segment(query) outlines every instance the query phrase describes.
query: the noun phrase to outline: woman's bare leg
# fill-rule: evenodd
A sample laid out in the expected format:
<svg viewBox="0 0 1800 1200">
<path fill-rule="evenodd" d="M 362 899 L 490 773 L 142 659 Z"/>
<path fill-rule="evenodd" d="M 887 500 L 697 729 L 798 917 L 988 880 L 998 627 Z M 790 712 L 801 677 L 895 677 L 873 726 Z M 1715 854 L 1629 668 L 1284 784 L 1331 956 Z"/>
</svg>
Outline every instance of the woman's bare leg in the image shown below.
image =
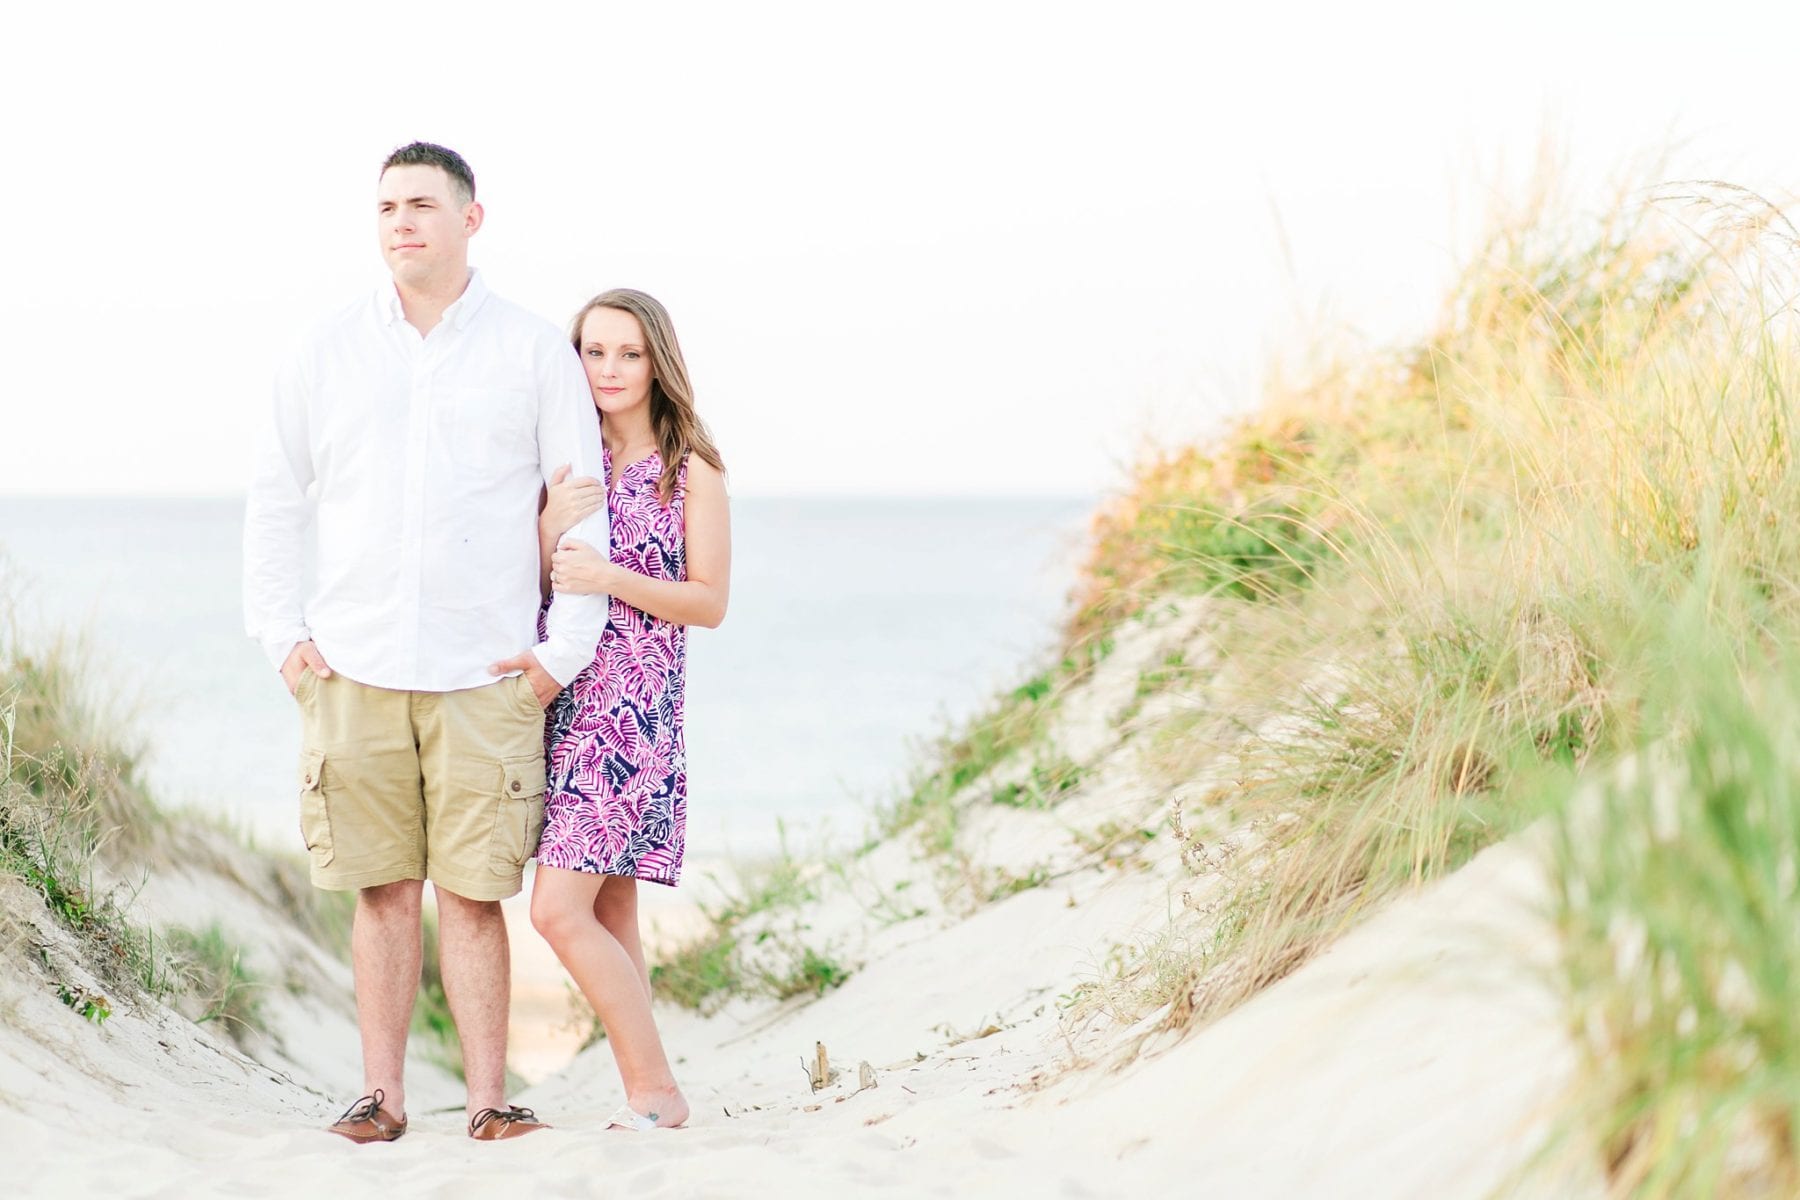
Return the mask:
<svg viewBox="0 0 1800 1200">
<path fill-rule="evenodd" d="M 606 877 L 596 896 L 593 909 L 596 918 L 619 943 L 634 963 L 642 979 L 647 997 L 653 998 L 648 969 L 643 952 L 638 922 L 637 880 L 620 877 Z"/>
<path fill-rule="evenodd" d="M 639 1113 L 656 1113 L 659 1126 L 675 1126 L 687 1120 L 689 1108 L 675 1081 L 653 1018 L 640 947 L 635 958 L 599 918 L 600 893 L 617 880 L 590 874 L 539 866 L 535 875 L 531 907 L 532 924 L 546 939 L 602 1021 L 631 1107 Z M 637 941 L 634 923 L 632 941 Z"/>
</svg>

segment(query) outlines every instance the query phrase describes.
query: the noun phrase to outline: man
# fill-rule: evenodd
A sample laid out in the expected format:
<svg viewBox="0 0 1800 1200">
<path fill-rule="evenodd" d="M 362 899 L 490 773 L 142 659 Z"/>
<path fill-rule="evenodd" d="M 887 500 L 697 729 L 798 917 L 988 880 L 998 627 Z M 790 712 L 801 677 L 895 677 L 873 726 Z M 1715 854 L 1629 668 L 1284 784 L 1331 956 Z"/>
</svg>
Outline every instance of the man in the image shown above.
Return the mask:
<svg viewBox="0 0 1800 1200">
<path fill-rule="evenodd" d="M 558 464 L 597 478 L 603 474 L 598 422 L 581 366 L 556 328 L 492 294 L 468 264 L 468 244 L 484 220 L 469 165 L 447 148 L 416 142 L 394 152 L 383 165 L 377 193 L 377 234 L 393 281 L 315 328 L 275 383 L 272 435 L 249 487 L 244 547 L 246 621 L 297 700 L 302 717 L 301 821 L 315 887 L 359 892 L 351 947 L 365 1072 L 363 1096 L 330 1130 L 358 1142 L 396 1139 L 406 1130 L 404 1050 L 420 973 L 422 881 L 435 885 L 445 992 L 462 1041 L 470 1137 L 512 1138 L 546 1126 L 504 1099 L 510 951 L 499 901 L 517 893 L 542 823 L 544 706 L 592 659 L 606 619 L 606 596 L 561 596 L 549 611 L 545 640 L 536 639 L 540 580 L 536 520 L 541 487 Z M 604 508 L 570 533 L 595 546 L 609 545 Z M 316 536 L 315 574 L 303 597 L 303 544 L 310 523 Z"/>
</svg>

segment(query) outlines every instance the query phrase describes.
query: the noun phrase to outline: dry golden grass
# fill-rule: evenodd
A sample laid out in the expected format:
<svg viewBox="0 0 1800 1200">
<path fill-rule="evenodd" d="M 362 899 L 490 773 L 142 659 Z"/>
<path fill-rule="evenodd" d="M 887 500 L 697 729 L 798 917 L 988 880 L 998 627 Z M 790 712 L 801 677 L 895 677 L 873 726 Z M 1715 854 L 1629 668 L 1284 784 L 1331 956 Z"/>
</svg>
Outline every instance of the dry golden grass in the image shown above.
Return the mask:
<svg viewBox="0 0 1800 1200">
<path fill-rule="evenodd" d="M 1137 978 L 1164 988 L 1173 968 L 1186 966 L 1168 1021 L 1187 1025 L 1214 1017 L 1292 970 L 1391 895 L 1454 869 L 1482 847 L 1546 813 L 1558 823 L 1583 776 L 1644 746 L 1671 742 L 1716 755 L 1750 722 L 1784 719 L 1771 679 L 1800 636 L 1800 482 L 1793 460 L 1795 233 L 1773 206 L 1724 184 L 1635 191 L 1598 217 L 1560 217 L 1545 203 L 1504 224 L 1462 278 L 1435 333 L 1417 347 L 1326 368 L 1206 446 L 1167 449 L 1145 459 L 1124 496 L 1100 515 L 1072 635 L 1092 639 L 1173 590 L 1218 596 L 1203 706 L 1172 713 L 1152 735 L 1164 780 L 1188 800 L 1177 829 L 1251 825 L 1257 849 L 1231 858 L 1191 845 L 1187 859 L 1198 872 L 1228 876 L 1206 907 L 1206 934 L 1135 956 Z M 1712 853 L 1678 887 L 1703 889 L 1715 904 L 1654 897 L 1672 875 L 1628 841 L 1602 867 L 1571 838 L 1561 868 L 1571 898 L 1606 895 L 1610 927 L 1570 900 L 1572 1023 L 1584 1031 L 1595 1088 L 1582 1110 L 1610 1147 L 1620 1194 L 1689 1195 L 1728 1179 L 1726 1148 L 1757 1145 L 1763 1182 L 1800 1178 L 1800 1070 L 1764 1075 L 1800 1041 L 1787 983 L 1800 961 L 1733 943 L 1771 911 L 1800 929 L 1796 852 L 1764 850 L 1778 882 L 1731 878 L 1742 849 Z M 1751 962 L 1766 1035 L 1709 1058 L 1709 1072 L 1667 1069 L 1683 1011 L 1714 1009 L 1719 977 Z M 1697 913 L 1673 945 L 1663 997 L 1645 1013 L 1643 979 L 1604 969 L 1622 912 Z M 1766 814 L 1800 797 L 1784 759 L 1758 768 L 1731 802 Z M 1717 849 L 1731 823 L 1715 819 L 1692 832 Z M 1617 802 L 1643 822 L 1648 801 L 1632 792 Z M 1106 993 L 1129 996 L 1134 972 L 1120 970 Z M 1794 813 L 1765 818 L 1778 846 Z M 1695 679 L 1724 692 L 1699 706 Z"/>
</svg>

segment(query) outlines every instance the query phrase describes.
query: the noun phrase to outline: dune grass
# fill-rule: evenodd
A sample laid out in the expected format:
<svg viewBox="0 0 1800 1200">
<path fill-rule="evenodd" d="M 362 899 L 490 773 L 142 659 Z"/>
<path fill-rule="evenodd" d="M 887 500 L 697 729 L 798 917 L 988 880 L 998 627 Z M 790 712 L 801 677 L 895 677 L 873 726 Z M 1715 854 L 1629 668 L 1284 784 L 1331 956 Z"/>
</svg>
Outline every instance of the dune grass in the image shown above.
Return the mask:
<svg viewBox="0 0 1800 1200">
<path fill-rule="evenodd" d="M 41 895 L 49 912 L 78 939 L 83 965 L 109 989 L 126 997 L 169 995 L 180 979 L 169 947 L 148 928 L 128 916 L 129 896 L 99 883 L 95 861 L 102 848 L 140 846 L 160 819 L 137 780 L 135 753 L 76 690 L 78 648 L 67 642 L 53 642 L 38 652 L 26 652 L 8 625 L 0 625 L 0 871 L 17 878 Z M 62 978 L 62 968 L 46 959 L 39 966 L 54 975 L 59 996 L 81 1015 L 98 1022 L 110 1015 L 113 1001 Z"/>
<path fill-rule="evenodd" d="M 1454 286 L 1435 329 L 1416 345 L 1314 364 L 1298 385 L 1276 377 L 1260 409 L 1205 444 L 1154 451 L 1100 515 L 1058 660 L 930 748 L 909 792 L 879 816 L 878 837 L 911 836 L 924 855 L 966 863 L 959 825 L 973 803 L 1048 808 L 1087 768 L 1061 759 L 1047 734 L 1127 622 L 1184 595 L 1205 597 L 1204 646 L 1174 647 L 1141 668 L 1120 731 L 1146 744 L 1150 769 L 1173 797 L 1167 823 L 1193 872 L 1224 877 L 1164 932 L 1120 947 L 1062 1007 L 1130 1023 L 1161 1009 L 1164 1029 L 1208 1022 L 1292 971 L 1393 896 L 1443 875 L 1530 822 L 1550 829 L 1570 1028 L 1585 1059 L 1568 1131 L 1600 1151 L 1614 1193 L 1645 1196 L 1800 1195 L 1800 1016 L 1791 982 L 1800 975 L 1800 479 L 1793 456 L 1800 237 L 1773 206 L 1738 188 L 1711 183 L 1629 190 L 1602 212 L 1574 216 L 1545 192 L 1503 220 Z M 696 1005 L 760 986 L 744 968 L 745 915 L 795 898 L 779 887 L 719 916 L 713 936 L 661 970 L 660 985 Z M 1102 862 L 1154 842 L 1163 830 L 1117 821 L 1090 840 Z M 1200 702 L 1146 705 L 1148 697 L 1187 692 Z"/>
<path fill-rule="evenodd" d="M 243 950 L 215 923 L 200 931 L 176 927 L 167 931 L 166 939 L 175 956 L 175 969 L 181 981 L 182 1007 L 197 1024 L 215 1023 L 236 1044 L 244 1048 L 254 1032 L 267 1032 L 263 1001 L 266 985 L 243 962 Z"/>
<path fill-rule="evenodd" d="M 1581 1106 L 1622 1195 L 1713 1195 L 1747 1186 L 1800 1191 L 1800 1089 L 1787 1064 L 1800 1030 L 1788 984 L 1800 896 L 1796 873 L 1792 647 L 1800 643 L 1800 483 L 1792 456 L 1794 232 L 1776 210 L 1740 190 L 1714 185 L 1633 193 L 1599 217 L 1572 219 L 1540 206 L 1505 224 L 1459 282 L 1436 332 L 1418 346 L 1320 371 L 1308 386 L 1276 390 L 1263 409 L 1211 445 L 1161 452 L 1141 466 L 1128 493 L 1100 518 L 1072 636 L 1091 636 L 1174 591 L 1215 597 L 1206 707 L 1177 710 L 1153 731 L 1158 769 L 1179 798 L 1177 832 L 1249 823 L 1259 833 L 1250 852 L 1225 860 L 1189 845 L 1194 869 L 1230 875 L 1205 933 L 1114 971 L 1114 991 L 1184 968 L 1168 1023 L 1204 1022 L 1288 973 L 1389 896 L 1455 868 L 1484 846 L 1543 816 L 1558 830 L 1572 1025 L 1588 1048 L 1590 1087 Z M 1633 786 L 1607 786 L 1595 804 L 1570 801 L 1623 763 L 1645 763 Z"/>
<path fill-rule="evenodd" d="M 257 851 L 219 823 L 165 813 L 142 783 L 132 720 L 96 700 L 88 687 L 100 681 L 79 642 L 68 638 L 25 639 L 8 619 L 0 618 L 0 869 L 40 894 L 48 910 L 79 941 L 81 962 L 112 994 L 100 994 L 64 978 L 62 965 L 41 961 L 69 1007 L 96 1023 L 106 1020 L 118 999 L 168 1000 L 200 1024 L 214 1025 L 241 1047 L 268 1024 L 265 1001 L 271 984 L 246 967 L 242 948 L 217 923 L 202 929 L 155 929 L 130 914 L 131 891 L 105 880 L 140 878 L 195 853 L 285 911 L 330 952 L 348 959 L 355 895 L 313 890 L 300 860 Z M 435 921 L 426 919 L 425 967 L 412 1027 L 434 1040 L 433 1055 L 449 1070 L 460 1073 L 460 1048 L 438 969 Z M 228 848 L 184 836 L 209 825 Z"/>
<path fill-rule="evenodd" d="M 1730 646 L 1714 646 L 1722 671 L 1691 676 L 1664 702 L 1676 727 L 1666 740 L 1646 747 L 1579 796 L 1558 828 L 1559 900 L 1583 1073 L 1577 1106 L 1620 1194 L 1649 1196 L 1800 1195 L 1800 1023 L 1794 1015 L 1794 985 L 1800 971 L 1800 660 L 1739 676 Z"/>
<path fill-rule="evenodd" d="M 814 882 L 816 868 L 789 850 L 786 828 L 782 827 L 780 851 L 765 862 L 740 866 L 734 881 L 711 880 L 722 898 L 702 908 L 709 925 L 701 935 L 656 957 L 649 970 L 656 997 L 704 1013 L 713 1012 L 733 997 L 764 996 L 782 1000 L 801 994 L 819 995 L 846 982 L 854 970 L 811 942 L 797 910 L 818 895 Z"/>
</svg>

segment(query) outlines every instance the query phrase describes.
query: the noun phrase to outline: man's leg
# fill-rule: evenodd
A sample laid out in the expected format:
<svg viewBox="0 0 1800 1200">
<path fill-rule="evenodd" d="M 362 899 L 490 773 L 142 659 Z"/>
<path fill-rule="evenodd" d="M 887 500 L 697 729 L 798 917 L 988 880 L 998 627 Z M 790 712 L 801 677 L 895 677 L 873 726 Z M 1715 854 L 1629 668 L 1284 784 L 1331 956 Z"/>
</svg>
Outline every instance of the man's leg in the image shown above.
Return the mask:
<svg viewBox="0 0 1800 1200">
<path fill-rule="evenodd" d="M 416 697 L 415 710 L 427 813 L 427 878 L 434 886 L 440 913 L 440 964 L 448 1002 L 462 1042 L 470 1115 L 508 1107 L 504 1091 L 506 1039 L 510 998 L 509 947 L 499 901 L 519 893 L 525 863 L 535 848 L 542 823 L 545 782 L 542 715 L 525 680 L 508 677 L 488 686 Z M 527 1122 L 511 1121 L 503 1128 L 526 1132 Z"/>
<path fill-rule="evenodd" d="M 436 893 L 439 914 L 440 966 L 447 1000 L 459 1035 L 468 1090 L 467 1111 L 471 1119 L 483 1109 L 505 1107 L 505 1066 L 510 993 L 509 941 L 499 901 L 472 901 L 438 886 Z"/>
<path fill-rule="evenodd" d="M 397 1121 L 405 1112 L 404 1059 L 407 1032 L 418 987 L 421 962 L 420 908 L 426 853 L 423 797 L 419 785 L 420 770 L 411 727 L 409 694 L 369 687 L 338 673 L 322 679 L 307 671 L 295 695 L 302 714 L 301 819 L 315 887 L 358 893 L 351 943 L 359 1028 L 364 1053 L 364 1097 L 383 1092 L 381 1108 Z"/>
<path fill-rule="evenodd" d="M 422 948 L 421 917 L 422 880 L 403 881 L 360 889 L 352 935 L 352 953 L 358 1016 L 364 1060 L 363 1096 L 381 1090 L 385 1095 L 382 1107 L 398 1119 L 405 1116 L 404 1062 L 407 1037 L 420 981 Z"/>
</svg>

